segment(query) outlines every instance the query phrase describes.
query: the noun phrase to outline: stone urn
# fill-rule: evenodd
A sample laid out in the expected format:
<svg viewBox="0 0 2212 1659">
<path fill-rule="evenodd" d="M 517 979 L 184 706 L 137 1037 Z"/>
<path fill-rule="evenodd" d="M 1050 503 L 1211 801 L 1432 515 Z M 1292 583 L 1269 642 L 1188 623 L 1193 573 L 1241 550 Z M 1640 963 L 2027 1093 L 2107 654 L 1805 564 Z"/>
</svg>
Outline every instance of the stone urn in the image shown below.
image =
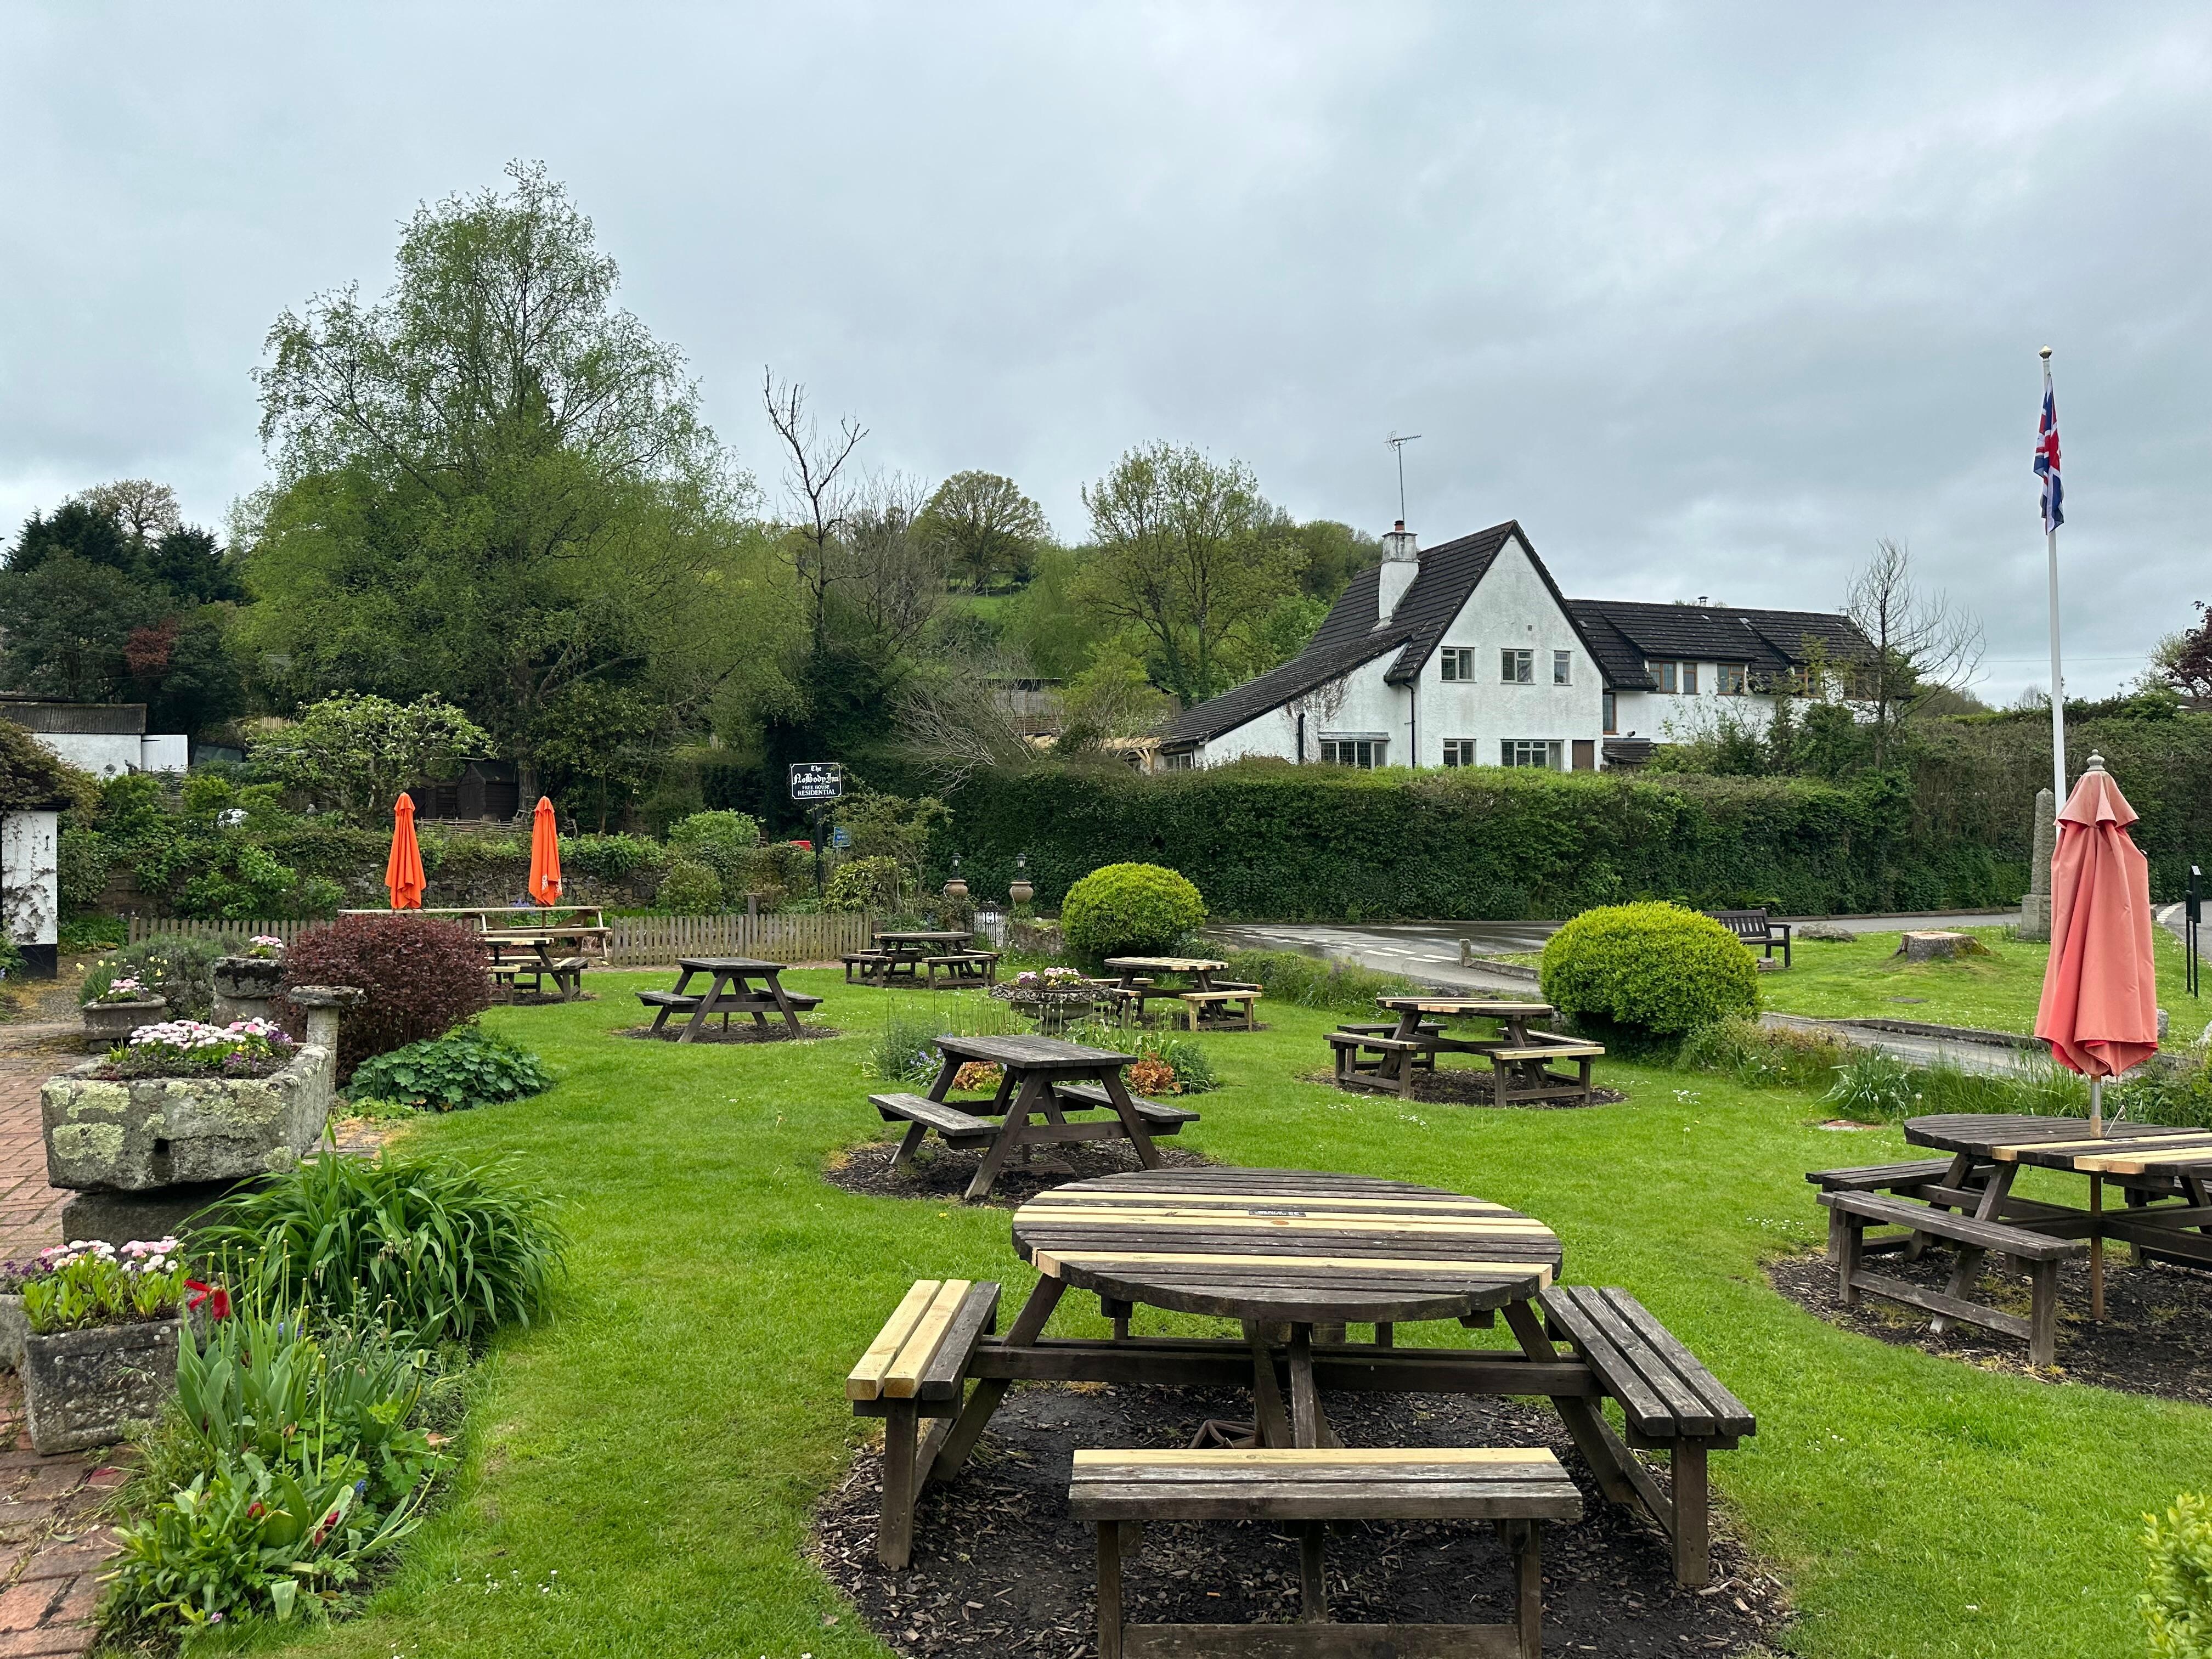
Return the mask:
<svg viewBox="0 0 2212 1659">
<path fill-rule="evenodd" d="M 969 896 L 969 886 L 964 879 L 956 874 L 944 885 L 943 895 L 948 901 L 964 901 Z"/>
<path fill-rule="evenodd" d="M 1026 878 L 1018 878 L 1010 884 L 1009 894 L 1010 904 L 1015 908 L 1025 908 L 1033 903 L 1035 887 Z"/>
<path fill-rule="evenodd" d="M 21 1369 L 28 1430 L 34 1449 L 44 1455 L 105 1445 L 121 1440 L 132 1425 L 158 1419 L 175 1387 L 184 1315 L 179 1311 L 162 1319 L 25 1336 Z"/>
<path fill-rule="evenodd" d="M 108 1047 L 127 1040 L 132 1031 L 143 1026 L 161 1022 L 167 1008 L 165 997 L 157 997 L 125 1001 L 94 1002 L 83 1005 L 81 1009 L 83 1033 L 88 1039 Z"/>
<path fill-rule="evenodd" d="M 224 1025 L 239 1020 L 273 1018 L 270 1005 L 282 983 L 284 965 L 281 958 L 226 955 L 213 964 L 211 975 L 214 994 L 213 1021 Z"/>
</svg>

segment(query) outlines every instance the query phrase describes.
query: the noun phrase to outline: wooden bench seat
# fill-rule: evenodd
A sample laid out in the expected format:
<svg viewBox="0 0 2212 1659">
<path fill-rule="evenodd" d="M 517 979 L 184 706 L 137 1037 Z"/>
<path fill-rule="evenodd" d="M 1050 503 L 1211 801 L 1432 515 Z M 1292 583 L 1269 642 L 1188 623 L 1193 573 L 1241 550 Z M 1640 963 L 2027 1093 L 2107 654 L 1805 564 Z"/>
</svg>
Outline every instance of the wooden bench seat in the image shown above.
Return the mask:
<svg viewBox="0 0 2212 1659">
<path fill-rule="evenodd" d="M 1000 958 L 996 952 L 981 951 L 951 951 L 921 958 L 927 988 L 936 988 L 940 970 L 945 974 L 948 986 L 995 982 L 996 965 Z"/>
<path fill-rule="evenodd" d="M 983 1337 L 994 1329 L 1000 1287 L 996 1282 L 917 1280 L 846 1379 L 846 1395 L 856 1414 L 885 1417 L 884 1496 L 878 1534 L 878 1558 L 887 1568 L 902 1568 L 911 1554 L 914 1510 L 935 1453 L 963 1406 L 967 1370 Z M 934 1419 L 927 1441 L 919 1435 L 920 1419 Z"/>
<path fill-rule="evenodd" d="M 1948 1171 L 1954 1160 L 1945 1158 L 1885 1164 L 1806 1172 L 1805 1180 L 1825 1191 L 1861 1192 L 1867 1191 L 1897 1191 L 1941 1180 Z"/>
<path fill-rule="evenodd" d="M 846 983 L 854 983 L 856 969 L 864 981 L 869 974 L 881 969 L 890 959 L 882 951 L 864 951 L 845 953 L 841 957 Z"/>
<path fill-rule="evenodd" d="M 1997 1220 L 1983 1220 L 1911 1200 L 1870 1192 L 1835 1191 L 1819 1194 L 1818 1201 L 1844 1220 L 1836 1252 L 1839 1297 L 1844 1306 L 1856 1306 L 1864 1291 L 2021 1339 L 2028 1342 L 2030 1364 L 2043 1369 L 2054 1364 L 2058 1263 L 2087 1251 L 2085 1239 L 2053 1237 Z M 1864 1267 L 1866 1229 L 1891 1224 L 1953 1243 L 1960 1249 L 1960 1280 L 1966 1281 L 1989 1252 L 2013 1257 L 2027 1269 L 2031 1281 L 2031 1316 L 2027 1320 L 1947 1292 L 1932 1291 Z"/>
<path fill-rule="evenodd" d="M 1326 1035 L 1332 1048 L 1335 1083 L 1339 1088 L 1363 1088 L 1406 1093 L 1398 1082 L 1378 1076 L 1385 1054 L 1404 1054 L 1403 1065 L 1411 1071 L 1435 1072 L 1442 1029 L 1425 1025 L 1418 1036 L 1401 1039 L 1392 1035 L 1398 1027 L 1393 1024 L 1348 1025 Z"/>
<path fill-rule="evenodd" d="M 1206 991 L 1185 991 L 1176 994 L 1184 1008 L 1188 1030 L 1199 1030 L 1202 1020 L 1212 1014 L 1214 1024 L 1219 1025 L 1233 1006 L 1242 1011 L 1242 1030 L 1256 1030 L 1256 1003 L 1263 994 L 1258 990 L 1218 988 Z"/>
<path fill-rule="evenodd" d="M 1553 1454 L 1546 1449 L 1255 1449 L 1076 1451 L 1068 1496 L 1070 1517 L 1097 1527 L 1099 1659 L 1153 1659 L 1220 1654 L 1267 1659 L 1340 1659 L 1369 1655 L 1534 1656 L 1541 1654 L 1540 1533 L 1542 1522 L 1580 1519 L 1580 1495 Z M 1334 1625 L 1328 1622 L 1323 1545 L 1328 1521 L 1425 1521 L 1443 1518 L 1494 1522 L 1514 1559 L 1515 1615 L 1510 1623 L 1478 1626 Z M 1252 1520 L 1291 1523 L 1301 1530 L 1301 1622 L 1289 1625 L 1122 1625 L 1123 1528 L 1152 1521 Z"/>
<path fill-rule="evenodd" d="M 933 1101 L 925 1096 L 908 1091 L 870 1095 L 869 1099 L 884 1121 L 907 1121 L 910 1126 L 893 1161 L 896 1167 L 908 1164 L 926 1133 L 934 1129 L 949 1145 L 963 1146 L 988 1144 L 997 1133 L 1000 1126 L 950 1104 Z"/>
<path fill-rule="evenodd" d="M 1701 914 L 1721 923 L 1748 946 L 1761 946 L 1765 958 L 1771 960 L 1776 945 L 1783 950 L 1783 965 L 1785 971 L 1790 965 L 1791 929 L 1788 923 L 1773 921 L 1765 908 L 1705 911 Z"/>
<path fill-rule="evenodd" d="M 1704 1585 L 1711 1576 L 1707 1453 L 1734 1448 L 1757 1428 L 1752 1413 L 1677 1339 L 1625 1289 L 1553 1285 L 1541 1292 L 1540 1302 L 1550 1333 L 1568 1341 L 1622 1410 L 1629 1447 L 1668 1452 L 1672 1492 L 1665 1492 L 1635 1458 L 1611 1445 L 1612 1462 L 1673 1541 L 1675 1576 L 1684 1585 Z M 1567 1416 L 1578 1440 L 1592 1431 L 1610 1439 L 1613 1430 L 1593 1413 L 1582 1425 Z"/>
<path fill-rule="evenodd" d="M 1133 1096 L 1131 1102 L 1153 1135 L 1178 1133 L 1184 1124 L 1199 1121 L 1200 1115 L 1193 1109 Z M 1054 1094 L 1063 1105 L 1084 1109 L 1111 1109 L 1112 1103 L 1102 1085 L 1062 1083 L 1054 1085 Z"/>
</svg>

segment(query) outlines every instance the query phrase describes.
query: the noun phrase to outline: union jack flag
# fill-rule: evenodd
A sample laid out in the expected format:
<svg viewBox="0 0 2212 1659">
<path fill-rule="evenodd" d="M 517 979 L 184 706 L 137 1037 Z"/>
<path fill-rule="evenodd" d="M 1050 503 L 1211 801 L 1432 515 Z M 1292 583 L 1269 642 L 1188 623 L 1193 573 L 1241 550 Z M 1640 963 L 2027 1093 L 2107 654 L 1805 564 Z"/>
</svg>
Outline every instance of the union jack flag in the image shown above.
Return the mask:
<svg viewBox="0 0 2212 1659">
<path fill-rule="evenodd" d="M 2059 437 L 2054 391 L 2047 383 L 2042 408 L 2033 470 L 2043 482 L 2041 501 L 2044 526 L 2048 534 L 2063 523 Z"/>
</svg>

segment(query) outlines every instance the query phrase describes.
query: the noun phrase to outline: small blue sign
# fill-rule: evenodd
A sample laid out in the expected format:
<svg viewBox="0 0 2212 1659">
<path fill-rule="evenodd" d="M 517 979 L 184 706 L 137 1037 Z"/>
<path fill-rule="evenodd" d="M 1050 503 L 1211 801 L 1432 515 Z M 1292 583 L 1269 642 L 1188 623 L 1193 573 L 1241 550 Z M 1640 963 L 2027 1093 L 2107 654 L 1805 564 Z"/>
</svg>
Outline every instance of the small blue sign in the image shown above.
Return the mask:
<svg viewBox="0 0 2212 1659">
<path fill-rule="evenodd" d="M 832 828 L 831 836 L 831 846 L 836 848 L 842 849 L 850 846 L 850 836 L 848 832 L 842 825 Z"/>
</svg>

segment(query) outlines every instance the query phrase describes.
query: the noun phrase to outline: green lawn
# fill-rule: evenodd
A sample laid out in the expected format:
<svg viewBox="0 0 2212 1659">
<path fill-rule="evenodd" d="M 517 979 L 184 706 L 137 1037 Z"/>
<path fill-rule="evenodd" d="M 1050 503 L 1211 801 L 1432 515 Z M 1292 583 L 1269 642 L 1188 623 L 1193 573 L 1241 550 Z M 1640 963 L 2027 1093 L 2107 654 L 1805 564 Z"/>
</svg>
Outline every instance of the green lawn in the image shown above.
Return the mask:
<svg viewBox="0 0 2212 1659">
<path fill-rule="evenodd" d="M 1867 933 L 1849 943 L 1795 940 L 1791 969 L 1759 976 L 1761 1006 L 1784 1012 L 1820 1018 L 1892 1018 L 2025 1033 L 2033 1029 L 2050 947 L 2008 940 L 2002 928 L 1966 929 L 1987 945 L 1992 955 L 1910 964 L 1899 957 L 1899 933 Z M 2174 1029 L 2192 1037 L 2212 1012 L 2187 995 L 2181 944 L 2165 928 L 2154 928 L 2160 1004 L 2172 1014 Z"/>
<path fill-rule="evenodd" d="M 842 1397 L 842 1376 L 914 1277 L 1000 1278 L 1015 1304 L 1031 1279 L 1010 1249 L 1006 1212 L 848 1196 L 818 1178 L 826 1155 L 876 1128 L 859 1061 L 891 999 L 820 972 L 792 978 L 827 998 L 820 1017 L 854 1035 L 803 1047 L 674 1048 L 608 1036 L 638 1017 L 626 991 L 667 982 L 665 975 L 594 975 L 598 1002 L 495 1012 L 490 1023 L 538 1048 L 562 1079 L 538 1100 L 422 1121 L 410 1144 L 478 1156 L 512 1149 L 569 1203 L 574 1284 L 551 1321 L 503 1340 L 483 1369 L 458 1490 L 362 1620 L 283 1638 L 319 1655 L 836 1658 L 883 1653 L 801 1555 L 811 1505 L 838 1479 L 860 1432 Z M 1780 1571 L 1806 1615 L 1791 1644 L 1803 1656 L 2116 1659 L 2143 1651 L 2132 1611 L 2140 1516 L 2205 1473 L 2206 1411 L 1987 1373 L 1834 1331 L 1768 1290 L 1759 1259 L 1819 1235 L 1805 1169 L 1901 1156 L 1895 1133 L 1822 1133 L 1811 1099 L 1607 1062 L 1628 1103 L 1577 1112 L 1503 1112 L 1347 1097 L 1297 1079 L 1324 1065 L 1329 1016 L 1275 1007 L 1270 1031 L 1204 1037 L 1229 1086 L 1199 1099 L 1206 1121 L 1183 1140 L 1227 1161 L 1370 1172 L 1473 1191 L 1541 1216 L 1563 1236 L 1571 1279 L 1628 1285 L 1759 1413 L 1756 1440 L 1714 1461 L 1715 1478 L 1740 1532 Z M 1054 1328 L 1103 1334 L 1095 1310 L 1069 1301 Z"/>
</svg>

